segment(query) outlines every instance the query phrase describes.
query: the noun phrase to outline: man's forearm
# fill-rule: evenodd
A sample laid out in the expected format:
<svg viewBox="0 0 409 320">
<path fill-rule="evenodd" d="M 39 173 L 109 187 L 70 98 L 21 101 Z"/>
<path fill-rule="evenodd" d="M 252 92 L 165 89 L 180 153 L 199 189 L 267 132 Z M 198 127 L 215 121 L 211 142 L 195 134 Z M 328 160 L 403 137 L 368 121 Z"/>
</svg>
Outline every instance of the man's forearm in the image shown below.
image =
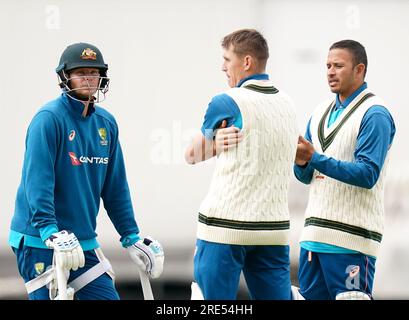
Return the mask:
<svg viewBox="0 0 409 320">
<path fill-rule="evenodd" d="M 209 140 L 205 138 L 202 134 L 200 134 L 194 138 L 191 144 L 187 149 L 185 153 L 185 158 L 186 162 L 190 164 L 194 164 L 210 159 L 216 155 L 216 150 L 214 140 Z"/>
<path fill-rule="evenodd" d="M 311 167 L 328 176 L 339 181 L 352 185 L 368 189 L 371 189 L 375 184 L 379 176 L 379 170 L 377 170 L 374 164 L 369 161 L 357 160 L 352 162 L 336 160 L 336 159 L 321 154 L 315 153 L 311 161 Z"/>
</svg>

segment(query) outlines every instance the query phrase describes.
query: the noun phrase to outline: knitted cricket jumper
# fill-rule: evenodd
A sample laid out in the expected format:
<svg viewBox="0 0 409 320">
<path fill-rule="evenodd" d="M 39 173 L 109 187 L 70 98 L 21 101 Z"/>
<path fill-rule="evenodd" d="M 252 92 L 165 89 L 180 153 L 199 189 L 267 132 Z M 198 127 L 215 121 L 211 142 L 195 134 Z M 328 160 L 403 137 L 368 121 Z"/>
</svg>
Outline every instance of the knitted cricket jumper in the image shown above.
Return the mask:
<svg viewBox="0 0 409 320">
<path fill-rule="evenodd" d="M 235 101 L 241 112 L 243 123 L 243 141 L 239 143 L 237 147 L 221 153 L 218 158 L 209 191 L 200 207 L 197 235 L 199 239 L 220 243 L 244 245 L 287 245 L 289 241 L 288 187 L 295 157 L 298 135 L 296 115 L 289 98 L 274 87 L 270 81 L 248 80 L 240 87 L 230 89 L 226 93 Z"/>
<path fill-rule="evenodd" d="M 389 155 L 387 155 L 378 180 L 373 188 L 367 189 L 344 183 L 327 176 L 315 170 L 312 177 L 308 204 L 305 215 L 306 220 L 301 237 L 301 241 L 315 241 L 334 245 L 358 251 L 376 257 L 382 237 L 384 225 L 384 204 L 383 200 L 384 188 L 384 180 L 387 168 Z M 382 100 L 365 89 L 354 99 L 331 126 L 327 128 L 328 117 L 335 102 L 327 101 L 317 107 L 312 116 L 310 128 L 312 135 L 312 141 L 317 152 L 338 160 L 353 162 L 357 139 L 362 119 L 369 108 L 374 105 L 386 106 Z"/>
</svg>

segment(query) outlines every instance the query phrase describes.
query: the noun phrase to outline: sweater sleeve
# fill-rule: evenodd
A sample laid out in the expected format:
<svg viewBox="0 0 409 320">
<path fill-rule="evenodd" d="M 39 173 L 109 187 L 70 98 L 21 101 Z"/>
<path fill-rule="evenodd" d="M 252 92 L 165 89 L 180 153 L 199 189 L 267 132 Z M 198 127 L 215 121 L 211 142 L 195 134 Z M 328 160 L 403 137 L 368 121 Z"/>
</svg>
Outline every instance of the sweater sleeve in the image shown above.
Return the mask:
<svg viewBox="0 0 409 320">
<path fill-rule="evenodd" d="M 47 239 L 51 233 L 58 231 L 54 205 L 54 197 L 55 179 L 54 166 L 56 159 L 58 143 L 58 124 L 51 112 L 43 111 L 37 114 L 33 119 L 28 129 L 26 137 L 26 149 L 24 158 L 23 181 L 25 188 L 25 195 L 30 208 L 31 217 L 30 224 L 39 230 L 43 240 Z"/>
<path fill-rule="evenodd" d="M 112 133 L 112 141 L 110 153 L 110 157 L 101 196 L 103 200 L 104 206 L 114 226 L 121 237 L 120 241 L 122 241 L 129 235 L 139 233 L 139 229 L 135 220 L 133 208 L 129 189 L 127 181 L 125 166 L 121 146 L 118 137 L 118 130 L 116 126 Z"/>
</svg>

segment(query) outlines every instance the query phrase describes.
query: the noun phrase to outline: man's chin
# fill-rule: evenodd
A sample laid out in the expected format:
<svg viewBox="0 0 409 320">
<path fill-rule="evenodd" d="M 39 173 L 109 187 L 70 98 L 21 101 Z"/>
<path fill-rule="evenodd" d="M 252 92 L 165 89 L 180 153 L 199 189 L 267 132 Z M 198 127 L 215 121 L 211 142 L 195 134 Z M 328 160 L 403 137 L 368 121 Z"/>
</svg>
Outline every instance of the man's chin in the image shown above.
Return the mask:
<svg viewBox="0 0 409 320">
<path fill-rule="evenodd" d="M 333 87 L 330 86 L 330 91 L 333 93 L 339 93 L 339 88 Z"/>
<path fill-rule="evenodd" d="M 70 93 L 73 95 L 78 99 L 82 101 L 88 101 L 93 100 L 93 94 L 89 93 L 81 93 L 73 91 Z"/>
<path fill-rule="evenodd" d="M 95 93 L 96 92 L 86 91 L 76 91 L 74 90 L 75 95 L 80 98 L 85 100 L 89 100 L 88 99 L 93 97 Z"/>
</svg>

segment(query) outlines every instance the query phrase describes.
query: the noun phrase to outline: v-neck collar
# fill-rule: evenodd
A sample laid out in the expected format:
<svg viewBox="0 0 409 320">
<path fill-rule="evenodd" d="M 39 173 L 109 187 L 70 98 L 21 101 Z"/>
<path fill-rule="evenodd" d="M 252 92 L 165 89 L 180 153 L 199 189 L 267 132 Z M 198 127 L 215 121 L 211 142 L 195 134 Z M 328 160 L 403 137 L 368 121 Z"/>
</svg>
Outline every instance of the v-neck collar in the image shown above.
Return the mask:
<svg viewBox="0 0 409 320">
<path fill-rule="evenodd" d="M 334 106 L 337 101 L 333 101 L 328 107 L 320 120 L 318 128 L 318 137 L 321 144 L 322 151 L 325 151 L 332 142 L 334 140 L 335 136 L 348 119 L 361 104 L 367 99 L 375 95 L 365 88 L 347 105 L 342 113 L 329 128 L 326 124 L 329 119 L 330 113 Z"/>
</svg>

